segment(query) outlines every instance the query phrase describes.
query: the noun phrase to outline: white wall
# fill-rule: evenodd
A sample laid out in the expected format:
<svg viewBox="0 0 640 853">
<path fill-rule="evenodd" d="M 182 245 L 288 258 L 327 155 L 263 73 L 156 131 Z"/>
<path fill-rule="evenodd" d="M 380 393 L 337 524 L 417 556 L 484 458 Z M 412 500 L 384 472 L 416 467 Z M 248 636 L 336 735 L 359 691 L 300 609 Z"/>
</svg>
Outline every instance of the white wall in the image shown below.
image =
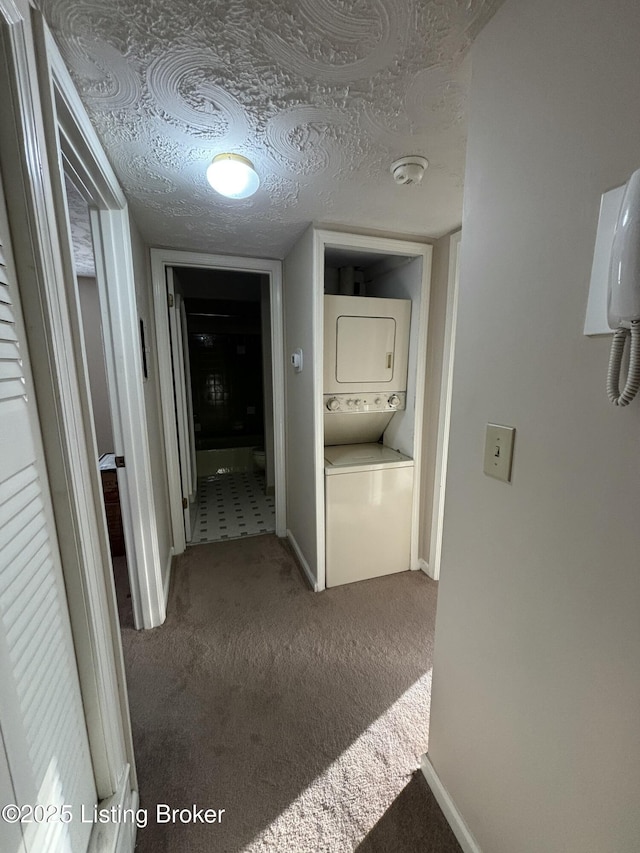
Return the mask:
<svg viewBox="0 0 640 853">
<path fill-rule="evenodd" d="M 283 287 L 285 352 L 286 418 L 286 470 L 287 526 L 313 578 L 317 581 L 319 572 L 318 511 L 323 512 L 323 506 L 318 506 L 318 478 L 323 476 L 323 469 L 317 464 L 316 449 L 318 438 L 316 433 L 315 410 L 320 403 L 316 398 L 315 358 L 321 355 L 315 351 L 317 343 L 314 338 L 314 321 L 316 296 L 314 282 L 314 231 L 310 227 L 296 244 L 284 262 Z M 290 363 L 289 355 L 298 347 L 304 350 L 304 370 L 297 374 Z"/>
<path fill-rule="evenodd" d="M 144 320 L 147 355 L 148 378 L 144 384 L 145 405 L 147 420 L 154 501 L 156 511 L 160 564 L 164 574 L 163 579 L 166 583 L 172 544 L 168 490 L 168 478 L 161 417 L 159 380 L 155 355 L 157 351 L 154 316 L 152 308 L 152 291 L 149 252 L 135 224 L 131 219 L 131 237 L 138 316 Z"/>
<path fill-rule="evenodd" d="M 79 276 L 77 280 L 88 369 L 91 397 L 95 426 L 98 454 L 114 453 L 114 446 L 110 408 L 109 404 L 104 347 L 102 333 L 102 322 L 98 290 L 95 278 Z"/>
<path fill-rule="evenodd" d="M 582 334 L 600 196 L 640 166 L 640 4 L 635 0 L 507 0 L 474 46 L 451 439 L 442 567 L 436 632 L 429 758 L 485 853 L 627 853 L 638 848 L 640 833 L 640 523 L 640 400 L 620 411 L 609 404 L 604 390 L 609 338 L 587 339 Z M 517 427 L 512 485 L 482 475 L 484 426 L 489 419 Z"/>
</svg>

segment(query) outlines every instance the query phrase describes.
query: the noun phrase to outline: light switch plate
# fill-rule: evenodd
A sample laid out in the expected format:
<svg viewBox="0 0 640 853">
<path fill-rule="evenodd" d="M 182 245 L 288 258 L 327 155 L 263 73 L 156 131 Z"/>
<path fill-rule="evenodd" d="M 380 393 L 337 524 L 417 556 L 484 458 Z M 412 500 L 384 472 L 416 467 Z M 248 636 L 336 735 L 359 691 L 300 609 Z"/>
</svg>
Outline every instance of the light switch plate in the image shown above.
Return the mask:
<svg viewBox="0 0 640 853">
<path fill-rule="evenodd" d="M 484 456 L 484 473 L 505 482 L 511 482 L 511 475 L 515 429 L 511 427 L 487 423 Z"/>
</svg>

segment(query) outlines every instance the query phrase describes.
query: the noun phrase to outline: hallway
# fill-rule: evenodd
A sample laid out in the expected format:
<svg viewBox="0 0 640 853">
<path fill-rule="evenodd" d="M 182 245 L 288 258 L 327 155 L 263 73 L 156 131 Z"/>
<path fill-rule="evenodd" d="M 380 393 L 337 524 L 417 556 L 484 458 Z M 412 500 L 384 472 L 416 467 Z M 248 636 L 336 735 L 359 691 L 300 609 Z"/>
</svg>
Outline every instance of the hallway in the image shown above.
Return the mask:
<svg viewBox="0 0 640 853">
<path fill-rule="evenodd" d="M 455 853 L 460 849 L 416 769 L 427 744 L 436 585 L 420 572 L 390 576 L 314 594 L 309 591 L 285 543 L 270 534 L 192 547 L 175 562 L 167 624 L 147 633 L 122 630 L 142 806 L 150 810 L 149 826 L 138 831 L 139 853 L 257 853 L 261 851 L 395 853 Z M 155 805 L 225 809 L 220 824 L 155 825 Z"/>
</svg>

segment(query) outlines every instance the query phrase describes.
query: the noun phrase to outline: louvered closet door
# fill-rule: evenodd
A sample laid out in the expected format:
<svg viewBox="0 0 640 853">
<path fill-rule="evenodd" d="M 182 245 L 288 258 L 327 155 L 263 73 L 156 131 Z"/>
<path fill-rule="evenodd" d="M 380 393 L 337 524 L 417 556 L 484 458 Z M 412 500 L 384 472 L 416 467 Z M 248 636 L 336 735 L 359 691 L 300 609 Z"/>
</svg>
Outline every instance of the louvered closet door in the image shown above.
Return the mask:
<svg viewBox="0 0 640 853">
<path fill-rule="evenodd" d="M 0 762 L 3 742 L 17 805 L 71 806 L 72 822 L 28 823 L 22 825 L 25 848 L 30 853 L 85 853 L 93 825 L 81 822 L 81 807 L 89 817 L 97 801 L 62 575 L 30 375 L 13 264 L 9 245 L 4 196 L 0 185 L 0 735 Z M 0 826 L 0 842 L 5 841 L 9 827 Z M 0 843 L 2 852 L 13 853 L 13 849 Z M 7 797 L 5 784 L 1 793 Z"/>
<path fill-rule="evenodd" d="M 11 853 L 24 853 L 24 848 L 21 827 L 16 824 L 12 824 L 0 819 L 0 850 L 5 851 L 11 851 Z M 13 786 L 3 741 L 0 736 L 0 804 L 5 805 L 3 804 L 15 802 L 16 796 Z"/>
</svg>

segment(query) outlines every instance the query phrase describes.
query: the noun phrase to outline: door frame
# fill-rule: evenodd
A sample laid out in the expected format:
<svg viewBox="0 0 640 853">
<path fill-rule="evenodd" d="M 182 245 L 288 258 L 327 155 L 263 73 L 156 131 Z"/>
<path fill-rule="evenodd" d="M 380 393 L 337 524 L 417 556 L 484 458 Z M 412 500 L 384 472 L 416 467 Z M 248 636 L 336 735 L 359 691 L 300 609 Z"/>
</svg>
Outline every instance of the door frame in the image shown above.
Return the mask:
<svg viewBox="0 0 640 853">
<path fill-rule="evenodd" d="M 193 432 L 193 418 L 190 403 L 191 393 L 190 374 L 187 370 L 188 358 L 188 341 L 186 333 L 186 316 L 182 294 L 176 290 L 176 278 L 173 272 L 173 267 L 166 267 L 168 294 L 173 296 L 173 305 L 168 308 L 171 334 L 172 359 L 176 397 L 176 415 L 180 417 L 177 426 L 177 432 L 183 500 L 186 499 L 187 504 L 183 509 L 185 532 L 192 539 L 194 518 L 197 507 L 197 470 L 195 452 L 195 438 Z M 175 381 L 176 374 L 180 382 Z"/>
<path fill-rule="evenodd" d="M 123 660 L 111 566 L 105 558 L 109 548 L 104 520 L 97 511 L 94 494 L 99 487 L 97 467 L 91 460 L 92 437 L 87 420 L 86 373 L 79 369 L 72 318 L 74 310 L 67 291 L 63 255 L 65 243 L 60 233 L 53 198 L 53 183 L 47 151 L 47 130 L 43 99 L 52 85 L 40 40 L 46 28 L 40 12 L 31 8 L 28 0 L 0 0 L 1 47 L 0 71 L 8 96 L 0 134 L 0 147 L 3 160 L 7 207 L 40 420 L 48 426 L 41 430 L 62 559 L 64 579 L 97 792 L 102 803 L 137 807 L 137 788 Z M 133 849 L 134 830 L 116 824 L 105 826 L 103 836 L 93 835 L 90 849 Z"/>
<path fill-rule="evenodd" d="M 459 284 L 459 263 L 462 232 L 458 230 L 449 237 L 449 255 L 447 297 L 445 317 L 445 330 L 443 348 L 443 360 L 441 377 L 435 471 L 434 478 L 434 492 L 430 539 L 429 560 L 425 572 L 435 580 L 439 580 L 442 550 L 448 457 L 452 396 L 458 298 Z"/>
<path fill-rule="evenodd" d="M 47 150 L 52 178 L 54 203 L 60 230 L 63 270 L 75 306 L 72 312 L 76 358 L 80 372 L 87 371 L 81 325 L 63 172 L 67 172 L 91 206 L 91 224 L 101 311 L 115 455 L 125 458 L 125 467 L 119 470 L 118 477 L 129 576 L 136 629 L 161 625 L 167 614 L 160 561 L 146 413 L 144 399 L 142 356 L 139 333 L 128 209 L 126 200 L 49 30 L 41 18 L 36 33 L 39 44 L 41 87 L 47 135 Z M 91 406 L 85 404 L 85 417 L 93 424 Z M 100 490 L 95 498 L 101 507 L 102 498 Z"/>
<path fill-rule="evenodd" d="M 275 495 L 276 536 L 286 537 L 285 470 L 285 444 L 284 337 L 282 294 L 282 265 L 280 261 L 165 249 L 151 248 L 151 258 L 158 366 L 160 378 L 161 404 L 169 487 L 170 511 L 175 554 L 182 553 L 186 547 L 183 513 L 175 406 L 168 316 L 166 272 L 167 267 L 188 267 L 204 269 L 247 272 L 268 275 L 270 284 L 270 300 L 274 425 Z"/>
</svg>

